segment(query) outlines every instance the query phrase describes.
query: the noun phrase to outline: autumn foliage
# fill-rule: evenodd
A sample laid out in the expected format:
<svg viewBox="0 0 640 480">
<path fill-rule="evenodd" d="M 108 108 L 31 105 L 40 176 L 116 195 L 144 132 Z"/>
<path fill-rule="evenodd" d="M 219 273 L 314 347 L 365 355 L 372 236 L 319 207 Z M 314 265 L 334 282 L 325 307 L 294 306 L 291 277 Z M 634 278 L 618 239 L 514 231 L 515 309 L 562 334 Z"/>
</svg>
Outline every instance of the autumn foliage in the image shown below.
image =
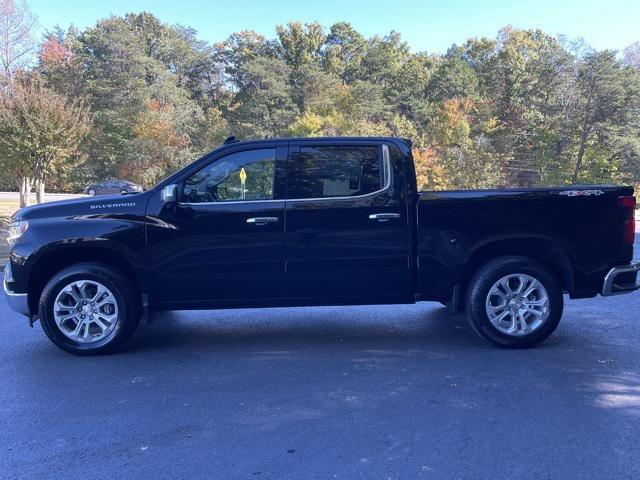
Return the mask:
<svg viewBox="0 0 640 480">
<path fill-rule="evenodd" d="M 93 114 L 90 129 L 68 160 L 77 168 L 54 170 L 51 184 L 69 191 L 108 177 L 123 177 L 146 186 L 218 146 L 226 137 L 259 138 L 286 136 L 354 136 L 389 135 L 412 138 L 419 182 L 424 189 L 505 187 L 594 182 L 640 182 L 640 47 L 631 45 L 625 52 L 599 51 L 536 30 L 501 29 L 494 38 L 474 38 L 450 48 L 445 55 L 411 51 L 398 32 L 366 38 L 350 24 L 341 21 L 326 28 L 318 23 L 291 22 L 277 27 L 272 39 L 251 31 L 238 32 L 212 45 L 202 41 L 192 29 L 165 24 L 149 13 L 108 17 L 81 31 L 72 27 L 51 32 L 37 48 L 37 61 L 32 64 L 34 72 L 44 79 L 47 88 L 71 102 L 84 101 Z M 0 183 L 11 184 L 15 181 L 6 169 L 0 173 Z"/>
</svg>

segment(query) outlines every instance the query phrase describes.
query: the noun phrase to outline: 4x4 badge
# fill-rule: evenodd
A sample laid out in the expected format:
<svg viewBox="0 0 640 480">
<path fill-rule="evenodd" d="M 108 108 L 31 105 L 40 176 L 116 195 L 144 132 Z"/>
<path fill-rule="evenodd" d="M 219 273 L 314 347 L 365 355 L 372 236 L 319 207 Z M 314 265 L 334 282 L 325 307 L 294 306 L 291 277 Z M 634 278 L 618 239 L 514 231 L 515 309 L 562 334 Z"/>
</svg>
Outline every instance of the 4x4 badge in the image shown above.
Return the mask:
<svg viewBox="0 0 640 480">
<path fill-rule="evenodd" d="M 568 191 L 563 191 L 559 193 L 559 195 L 563 195 L 571 197 L 582 196 L 591 196 L 593 195 L 598 196 L 603 194 L 605 193 L 601 190 L 572 190 Z"/>
</svg>

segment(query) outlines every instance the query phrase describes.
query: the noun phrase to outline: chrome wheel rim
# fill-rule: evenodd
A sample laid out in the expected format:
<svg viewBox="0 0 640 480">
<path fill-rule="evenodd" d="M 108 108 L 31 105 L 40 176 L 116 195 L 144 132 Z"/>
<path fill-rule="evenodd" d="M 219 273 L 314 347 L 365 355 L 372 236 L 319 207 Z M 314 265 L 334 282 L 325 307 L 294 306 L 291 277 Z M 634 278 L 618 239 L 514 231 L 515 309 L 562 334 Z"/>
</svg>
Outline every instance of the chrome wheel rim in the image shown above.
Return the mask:
<svg viewBox="0 0 640 480">
<path fill-rule="evenodd" d="M 101 341 L 113 332 L 118 322 L 118 304 L 112 292 L 101 283 L 91 280 L 79 280 L 66 285 L 58 294 L 54 302 L 54 319 L 60 331 L 68 338 L 74 341 L 85 344 Z"/>
<path fill-rule="evenodd" d="M 548 293 L 540 281 L 528 274 L 516 273 L 501 278 L 493 284 L 486 298 L 486 313 L 492 325 L 502 333 L 512 336 L 521 336 L 529 334 L 538 329 L 544 324 L 548 317 L 550 312 Z"/>
</svg>

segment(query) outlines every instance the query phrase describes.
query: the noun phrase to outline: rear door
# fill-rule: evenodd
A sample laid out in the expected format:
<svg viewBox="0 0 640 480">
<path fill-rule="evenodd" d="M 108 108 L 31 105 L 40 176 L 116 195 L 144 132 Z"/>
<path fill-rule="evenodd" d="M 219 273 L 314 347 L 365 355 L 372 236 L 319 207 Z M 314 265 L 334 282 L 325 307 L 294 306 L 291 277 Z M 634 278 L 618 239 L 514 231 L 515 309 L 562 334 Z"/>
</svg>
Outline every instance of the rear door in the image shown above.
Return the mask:
<svg viewBox="0 0 640 480">
<path fill-rule="evenodd" d="M 285 210 L 286 276 L 288 294 L 303 303 L 317 304 L 406 301 L 409 295 L 411 278 L 409 267 L 410 243 L 402 164 L 392 165 L 389 153 L 389 146 L 380 141 L 352 140 L 326 142 L 309 140 L 291 143 L 287 166 L 287 198 Z"/>
</svg>

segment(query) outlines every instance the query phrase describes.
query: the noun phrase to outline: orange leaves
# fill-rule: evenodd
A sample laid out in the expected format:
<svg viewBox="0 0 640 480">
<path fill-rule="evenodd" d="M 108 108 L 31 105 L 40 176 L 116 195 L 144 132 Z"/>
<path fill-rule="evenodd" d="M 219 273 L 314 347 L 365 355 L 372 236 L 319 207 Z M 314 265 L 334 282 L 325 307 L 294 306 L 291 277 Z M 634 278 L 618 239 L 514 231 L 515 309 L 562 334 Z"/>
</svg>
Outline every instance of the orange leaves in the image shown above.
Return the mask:
<svg viewBox="0 0 640 480">
<path fill-rule="evenodd" d="M 152 99 L 137 116 L 131 131 L 134 137 L 132 144 L 135 152 L 133 161 L 123 163 L 119 168 L 119 176 L 126 178 L 133 178 L 144 185 L 149 186 L 153 184 L 168 171 L 175 169 L 175 159 L 180 157 L 181 152 L 190 148 L 190 140 L 187 134 L 179 131 L 174 122 L 177 113 L 174 105 L 160 102 Z"/>
<path fill-rule="evenodd" d="M 435 111 L 435 116 L 430 130 L 432 142 L 436 148 L 445 148 L 453 146 L 459 147 L 463 147 L 469 144 L 471 129 L 469 120 L 469 116 L 473 107 L 473 100 L 466 98 L 451 98 L 443 101 L 438 104 Z"/>
<path fill-rule="evenodd" d="M 179 148 L 186 147 L 190 141 L 186 135 L 178 133 L 174 127 L 172 119 L 175 109 L 172 105 L 164 105 L 156 100 L 149 101 L 147 110 L 141 112 L 138 117 L 137 121 L 133 126 L 132 131 L 137 140 L 153 142 L 162 147 L 175 147 Z"/>
<path fill-rule="evenodd" d="M 443 190 L 451 187 L 450 182 L 445 168 L 434 149 L 429 147 L 419 149 L 415 148 L 412 151 L 415 165 L 418 188 L 421 190 Z"/>
<path fill-rule="evenodd" d="M 73 57 L 73 53 L 68 47 L 68 46 L 54 38 L 49 38 L 41 45 L 39 54 L 40 60 L 45 66 L 54 66 L 68 61 Z"/>
</svg>

